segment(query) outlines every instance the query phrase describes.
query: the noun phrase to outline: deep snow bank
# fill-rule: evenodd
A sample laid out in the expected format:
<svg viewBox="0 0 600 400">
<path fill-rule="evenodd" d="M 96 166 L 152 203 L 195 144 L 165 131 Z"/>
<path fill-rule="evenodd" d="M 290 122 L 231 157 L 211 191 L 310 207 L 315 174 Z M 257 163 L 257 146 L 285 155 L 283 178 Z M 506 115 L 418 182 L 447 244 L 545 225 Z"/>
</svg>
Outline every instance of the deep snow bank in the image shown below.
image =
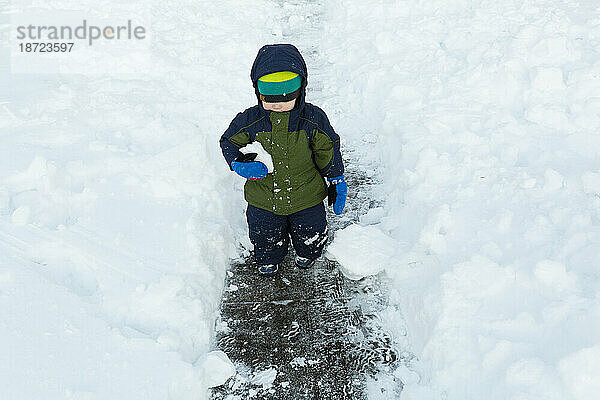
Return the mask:
<svg viewBox="0 0 600 400">
<path fill-rule="evenodd" d="M 152 65 L 126 75 L 100 74 L 30 75 L 9 74 L 5 57 L 1 69 L 0 127 L 3 142 L 0 152 L 0 336 L 3 358 L 0 375 L 3 398 L 85 399 L 202 399 L 207 385 L 223 379 L 222 373 L 210 369 L 220 366 L 226 373 L 232 366 L 208 354 L 228 260 L 242 252 L 237 243 L 247 244 L 241 179 L 230 172 L 222 158 L 217 141 L 235 113 L 256 102 L 248 73 L 259 46 L 277 39 L 281 9 L 266 1 L 247 2 L 161 1 L 120 4 L 110 1 L 79 2 L 63 1 L 30 3 L 54 16 L 67 9 L 83 10 L 90 24 L 98 16 L 118 22 L 148 12 Z M 10 12 L 26 11 L 20 2 L 12 2 Z M 9 13 L 1 15 L 7 25 Z M 64 21 L 50 20 L 59 26 Z"/>
<path fill-rule="evenodd" d="M 599 169 L 600 87 L 600 11 L 594 1 L 431 1 L 335 2 L 329 5 L 327 39 L 321 50 L 332 66 L 327 85 L 340 97 L 330 103 L 338 110 L 342 137 L 377 139 L 380 151 L 385 179 L 385 216 L 370 222 L 398 244 L 387 254 L 393 261 L 386 270 L 396 280 L 389 310 L 384 316 L 399 339 L 406 333 L 421 363 L 413 366 L 421 375 L 420 383 L 413 380 L 402 394 L 405 399 L 447 398 L 452 399 L 590 399 L 596 397 L 600 379 L 594 359 L 600 343 L 600 223 Z M 344 246 L 354 246 L 348 234 Z"/>
</svg>

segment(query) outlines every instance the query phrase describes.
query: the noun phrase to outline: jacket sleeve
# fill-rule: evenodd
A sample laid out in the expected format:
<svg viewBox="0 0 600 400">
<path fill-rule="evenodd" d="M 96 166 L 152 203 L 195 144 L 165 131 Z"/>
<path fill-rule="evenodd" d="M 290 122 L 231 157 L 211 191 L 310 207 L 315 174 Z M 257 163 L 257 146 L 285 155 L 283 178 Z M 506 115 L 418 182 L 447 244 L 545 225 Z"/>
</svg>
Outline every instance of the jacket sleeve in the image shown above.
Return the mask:
<svg viewBox="0 0 600 400">
<path fill-rule="evenodd" d="M 344 167 L 340 150 L 340 138 L 332 127 L 326 115 L 323 111 L 319 110 L 318 121 L 312 133 L 311 143 L 313 158 L 318 169 L 322 176 L 329 177 L 336 177 L 344 174 Z"/>
<path fill-rule="evenodd" d="M 233 120 L 226 131 L 222 135 L 219 142 L 223 155 L 230 169 L 232 161 L 236 159 L 242 153 L 238 150 L 250 142 L 249 133 L 244 131 L 243 124 L 239 124 L 242 117 L 242 113 L 239 113 Z"/>
</svg>

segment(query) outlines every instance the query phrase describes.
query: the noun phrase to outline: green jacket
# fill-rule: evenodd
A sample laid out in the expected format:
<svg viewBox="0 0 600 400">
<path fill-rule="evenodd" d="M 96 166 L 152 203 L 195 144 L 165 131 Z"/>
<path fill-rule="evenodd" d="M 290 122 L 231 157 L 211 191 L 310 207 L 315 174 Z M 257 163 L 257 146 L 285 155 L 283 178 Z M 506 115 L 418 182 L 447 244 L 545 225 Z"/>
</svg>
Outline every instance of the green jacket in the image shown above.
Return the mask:
<svg viewBox="0 0 600 400">
<path fill-rule="evenodd" d="M 220 145 L 228 165 L 241 154 L 238 149 L 254 141 L 259 141 L 273 159 L 274 171 L 261 180 L 248 180 L 245 185 L 245 199 L 252 205 L 282 215 L 288 215 L 313 206 L 323 201 L 326 196 L 326 187 L 324 177 L 336 177 L 343 174 L 344 170 L 340 150 L 340 139 L 331 126 L 325 113 L 318 107 L 304 101 L 307 78 L 306 65 L 296 48 L 290 45 L 268 45 L 261 49 L 254 63 L 251 75 L 257 96 L 259 95 L 256 83 L 259 77 L 274 72 L 287 70 L 298 73 L 303 78 L 301 94 L 294 109 L 288 112 L 273 112 L 264 109 L 260 101 L 254 106 L 237 115 L 220 139 Z"/>
</svg>

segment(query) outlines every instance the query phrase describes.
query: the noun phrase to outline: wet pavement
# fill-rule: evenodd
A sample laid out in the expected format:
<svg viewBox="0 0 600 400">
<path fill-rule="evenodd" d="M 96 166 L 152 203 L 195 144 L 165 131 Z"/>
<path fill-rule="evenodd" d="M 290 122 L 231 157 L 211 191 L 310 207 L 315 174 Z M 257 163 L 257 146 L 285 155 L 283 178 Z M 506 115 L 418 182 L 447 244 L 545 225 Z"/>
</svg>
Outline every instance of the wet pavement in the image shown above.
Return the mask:
<svg viewBox="0 0 600 400">
<path fill-rule="evenodd" d="M 345 278 L 335 262 L 321 257 L 310 270 L 298 269 L 293 262 L 293 249 L 289 253 L 276 277 L 268 278 L 259 276 L 250 260 L 233 264 L 228 272 L 221 307 L 221 317 L 217 324 L 216 348 L 224 351 L 236 365 L 237 374 L 222 386 L 212 389 L 211 399 L 366 399 L 366 381 L 385 373 L 394 383 L 394 391 L 399 394 L 402 384 L 390 374 L 399 363 L 399 352 L 379 320 L 378 313 L 386 307 L 388 283 L 384 273 L 355 281 Z M 334 231 L 355 221 L 370 208 L 377 205 L 368 199 L 372 180 L 358 171 L 348 171 L 347 176 L 350 193 L 344 218 L 328 214 L 331 236 Z M 387 393 L 392 398 L 397 398 L 395 394 Z"/>
</svg>

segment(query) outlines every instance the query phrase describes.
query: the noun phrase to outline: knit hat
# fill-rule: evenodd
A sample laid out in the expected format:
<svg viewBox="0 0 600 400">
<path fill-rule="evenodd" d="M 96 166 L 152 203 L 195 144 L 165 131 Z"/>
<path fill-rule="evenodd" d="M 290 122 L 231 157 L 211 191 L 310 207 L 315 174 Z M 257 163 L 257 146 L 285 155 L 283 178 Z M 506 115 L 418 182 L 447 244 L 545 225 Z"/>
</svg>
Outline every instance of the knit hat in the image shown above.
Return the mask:
<svg viewBox="0 0 600 400">
<path fill-rule="evenodd" d="M 283 102 L 293 100 L 300 94 L 302 78 L 296 73 L 289 71 L 281 71 L 261 76 L 257 82 L 261 100 L 267 102 Z"/>
</svg>

